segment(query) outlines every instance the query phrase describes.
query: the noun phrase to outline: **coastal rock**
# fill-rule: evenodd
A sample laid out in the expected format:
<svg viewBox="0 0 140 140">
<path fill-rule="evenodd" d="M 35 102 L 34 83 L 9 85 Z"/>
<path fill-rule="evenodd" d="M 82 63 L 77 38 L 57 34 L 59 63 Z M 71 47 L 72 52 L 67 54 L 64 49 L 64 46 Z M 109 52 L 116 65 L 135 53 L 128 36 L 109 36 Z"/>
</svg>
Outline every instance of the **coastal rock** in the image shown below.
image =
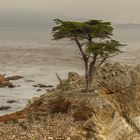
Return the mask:
<svg viewBox="0 0 140 140">
<path fill-rule="evenodd" d="M 85 100 L 88 100 L 90 107 L 93 108 L 93 114 L 91 118 L 84 122 L 80 128 L 76 131 L 77 133 L 77 137 L 79 137 L 79 139 L 86 139 L 109 140 L 119 140 L 117 139 L 123 140 L 125 139 L 130 140 L 132 139 L 139 140 L 140 136 L 140 113 L 139 109 L 140 103 L 140 71 L 139 66 L 134 67 L 121 65 L 118 63 L 113 64 L 107 63 L 102 67 L 98 70 L 94 76 L 93 86 L 96 86 L 97 91 L 98 90 L 97 94 L 95 93 L 89 97 L 85 98 L 87 95 L 84 96 Z M 76 135 L 74 131 L 74 135 Z M 83 97 L 78 97 L 81 98 Z"/>
<path fill-rule="evenodd" d="M 65 81 L 64 79 L 61 85 L 60 83 L 57 87 L 57 89 L 70 90 L 82 90 L 84 86 L 85 83 L 84 82 L 83 76 L 82 78 L 78 73 L 74 72 L 70 72 L 68 73 L 68 77 Z"/>
<path fill-rule="evenodd" d="M 42 89 L 37 89 L 37 92 L 42 91 Z"/>
<path fill-rule="evenodd" d="M 89 96 L 86 92 L 84 96 L 84 93 L 80 95 L 76 94 L 72 94 L 72 90 L 69 93 L 68 98 L 74 102 L 75 99 L 78 106 L 78 100 L 84 99 L 83 100 L 88 102 L 88 106 L 93 109 L 92 116 L 87 121 L 83 122 L 81 126 L 73 132 L 71 132 L 71 137 L 80 139 L 84 139 L 111 140 L 118 140 L 118 139 L 122 140 L 126 139 L 129 140 L 134 139 L 139 140 L 140 136 L 140 113 L 139 108 L 140 104 L 140 66 L 133 66 L 121 65 L 118 63 L 110 64 L 112 63 L 106 63 L 94 73 L 92 86 L 96 88 L 95 92 L 91 92 Z M 64 89 L 70 90 L 71 89 L 76 89 L 78 94 L 79 88 L 75 88 L 74 84 L 75 85 L 80 87 L 84 86 L 83 82 L 81 77 L 73 73 L 69 75 L 68 80 L 65 80 L 62 86 L 68 87 Z M 77 117 L 82 118 L 86 111 L 83 109 Z"/>
<path fill-rule="evenodd" d="M 24 78 L 24 77 L 19 75 L 15 75 L 15 76 L 6 77 L 7 80 L 18 80 Z"/>
<path fill-rule="evenodd" d="M 29 127 L 28 131 L 20 128 L 16 128 L 12 125 L 4 125 L 2 130 L 6 128 L 11 129 L 11 135 L 13 135 L 13 129 L 15 129 L 18 134 L 22 135 L 23 131 L 28 138 L 32 133 L 35 139 L 48 139 L 49 137 L 53 137 L 53 139 L 59 139 L 84 140 L 139 140 L 140 136 L 140 75 L 139 66 L 133 67 L 127 66 L 123 66 L 117 63 L 113 64 L 107 63 L 98 70 L 94 76 L 92 85 L 97 89 L 88 93 L 81 91 L 81 88 L 84 88 L 84 79 L 79 75 L 73 72 L 68 74 L 68 79 L 63 80 L 63 84 L 60 85 L 49 94 L 47 93 L 41 96 L 30 101 L 27 107 L 21 112 L 11 115 L 4 117 L 0 117 L 0 120 L 5 121 L 13 119 L 13 115 L 15 120 L 24 116 L 24 122 Z M 0 133 L 0 137 L 7 136 L 7 133 Z M 10 133 L 8 133 L 9 137 L 10 139 Z"/>
<path fill-rule="evenodd" d="M 14 103 L 18 101 L 15 100 L 8 100 L 7 103 Z"/>
<path fill-rule="evenodd" d="M 7 110 L 11 108 L 10 106 L 0 106 L 0 111 Z"/>
<path fill-rule="evenodd" d="M 48 85 L 40 84 L 36 84 L 38 85 L 33 85 L 33 87 L 46 88 L 53 88 L 53 85 Z"/>
<path fill-rule="evenodd" d="M 11 83 L 9 83 L 8 88 L 14 88 L 16 86 Z"/>
<path fill-rule="evenodd" d="M 25 82 L 36 82 L 33 80 L 25 79 Z"/>
<path fill-rule="evenodd" d="M 0 74 L 0 88 L 7 87 L 7 86 L 10 87 L 14 87 L 14 86 L 5 76 L 5 75 Z"/>
<path fill-rule="evenodd" d="M 97 70 L 95 74 L 94 73 L 93 81 L 93 85 L 97 88 L 103 88 L 103 87 L 107 89 L 111 92 L 114 93 L 120 91 L 121 91 L 128 88 L 133 86 L 134 85 L 138 85 L 140 82 L 140 73 L 138 69 L 138 66 L 134 67 L 129 66 L 125 65 L 120 65 L 119 63 L 109 64 L 111 63 L 106 63 L 104 66 Z"/>
</svg>

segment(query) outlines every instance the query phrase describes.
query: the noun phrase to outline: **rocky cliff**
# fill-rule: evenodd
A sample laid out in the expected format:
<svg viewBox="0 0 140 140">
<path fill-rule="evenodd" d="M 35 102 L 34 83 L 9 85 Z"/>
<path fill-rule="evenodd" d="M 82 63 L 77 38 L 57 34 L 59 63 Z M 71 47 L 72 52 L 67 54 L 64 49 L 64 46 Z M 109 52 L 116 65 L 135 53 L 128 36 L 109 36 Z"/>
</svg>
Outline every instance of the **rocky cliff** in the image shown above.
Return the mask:
<svg viewBox="0 0 140 140">
<path fill-rule="evenodd" d="M 83 89 L 84 85 L 84 81 L 82 77 L 75 73 L 70 72 L 67 79 L 62 82 L 57 88 L 44 95 L 39 98 L 32 100 L 29 104 L 24 111 L 20 112 L 17 114 L 1 117 L 0 120 L 7 122 L 13 120 L 18 120 L 16 125 L 19 127 L 21 126 L 21 120 L 24 120 L 22 125 L 27 127 L 26 134 L 30 140 L 29 134 L 32 127 L 32 132 L 35 132 L 34 128 L 38 123 L 43 125 L 43 135 L 41 132 L 41 135 L 33 133 L 34 138 L 42 140 L 46 139 L 52 139 L 83 140 L 140 140 L 140 66 L 130 67 L 132 66 L 123 66 L 118 63 L 112 64 L 107 63 L 97 71 L 94 74 L 93 80 L 93 84 L 94 90 L 86 94 Z M 21 129 L 18 129 L 20 134 Z M 39 131 L 40 129 L 39 125 L 38 127 Z"/>
<path fill-rule="evenodd" d="M 107 63 L 97 71 L 94 75 L 93 80 L 93 84 L 96 90 L 88 94 L 81 93 L 78 97 L 73 97 L 80 101 L 80 98 L 84 98 L 84 101 L 87 101 L 87 105 L 92 109 L 92 116 L 88 120 L 83 123 L 81 128 L 77 131 L 78 139 L 82 139 L 113 140 L 140 140 L 140 65 L 134 67 L 128 66 L 123 66 L 118 63 L 112 64 Z M 79 90 L 83 86 L 83 82 L 78 75 L 73 73 L 69 73 L 69 78 L 63 83 L 65 83 L 63 87 L 67 87 L 67 89 L 74 89 L 78 88 Z M 75 81 L 74 79 L 75 76 Z"/>
</svg>

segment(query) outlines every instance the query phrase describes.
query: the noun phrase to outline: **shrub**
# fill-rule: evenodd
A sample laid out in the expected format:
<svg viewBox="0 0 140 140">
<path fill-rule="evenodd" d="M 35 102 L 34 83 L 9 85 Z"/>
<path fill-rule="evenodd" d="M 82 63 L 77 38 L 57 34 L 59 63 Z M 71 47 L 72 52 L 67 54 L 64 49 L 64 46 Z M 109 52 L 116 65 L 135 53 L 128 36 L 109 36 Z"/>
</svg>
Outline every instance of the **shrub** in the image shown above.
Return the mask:
<svg viewBox="0 0 140 140">
<path fill-rule="evenodd" d="M 73 115 L 74 119 L 74 121 L 85 121 L 92 117 L 92 112 L 93 112 L 92 108 L 89 108 L 91 107 L 84 105 L 86 104 L 81 104 L 81 106 L 75 111 Z"/>
<path fill-rule="evenodd" d="M 50 113 L 54 114 L 57 113 L 68 113 L 69 110 L 71 106 L 71 102 L 62 97 L 57 97 L 57 98 L 50 100 L 48 104 L 49 105 L 49 109 Z"/>
</svg>

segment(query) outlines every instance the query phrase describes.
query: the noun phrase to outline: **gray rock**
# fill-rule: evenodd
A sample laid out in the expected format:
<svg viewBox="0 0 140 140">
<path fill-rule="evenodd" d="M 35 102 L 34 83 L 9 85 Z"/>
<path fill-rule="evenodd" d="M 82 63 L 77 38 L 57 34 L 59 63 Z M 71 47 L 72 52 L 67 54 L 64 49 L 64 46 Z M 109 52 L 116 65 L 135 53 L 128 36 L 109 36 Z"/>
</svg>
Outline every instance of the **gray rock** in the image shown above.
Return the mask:
<svg viewBox="0 0 140 140">
<path fill-rule="evenodd" d="M 23 78 L 25 77 L 18 75 L 14 75 L 16 76 L 5 77 L 9 80 L 18 80 Z"/>
<path fill-rule="evenodd" d="M 7 110 L 11 108 L 10 106 L 0 106 L 0 111 Z"/>
</svg>

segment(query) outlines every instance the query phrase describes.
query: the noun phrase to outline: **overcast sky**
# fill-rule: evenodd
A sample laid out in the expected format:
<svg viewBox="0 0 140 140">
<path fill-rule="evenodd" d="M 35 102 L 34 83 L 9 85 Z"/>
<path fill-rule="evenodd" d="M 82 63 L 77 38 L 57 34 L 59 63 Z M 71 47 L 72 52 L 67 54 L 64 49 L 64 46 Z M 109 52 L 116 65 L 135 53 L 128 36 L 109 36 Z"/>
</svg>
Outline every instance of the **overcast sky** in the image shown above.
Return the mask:
<svg viewBox="0 0 140 140">
<path fill-rule="evenodd" d="M 140 23 L 140 0 L 0 0 L 0 26 L 31 26 L 42 26 L 46 25 L 46 22 L 50 22 L 53 18 L 72 19 L 90 19 L 94 18 L 98 19 L 102 19 L 116 23 Z"/>
</svg>

